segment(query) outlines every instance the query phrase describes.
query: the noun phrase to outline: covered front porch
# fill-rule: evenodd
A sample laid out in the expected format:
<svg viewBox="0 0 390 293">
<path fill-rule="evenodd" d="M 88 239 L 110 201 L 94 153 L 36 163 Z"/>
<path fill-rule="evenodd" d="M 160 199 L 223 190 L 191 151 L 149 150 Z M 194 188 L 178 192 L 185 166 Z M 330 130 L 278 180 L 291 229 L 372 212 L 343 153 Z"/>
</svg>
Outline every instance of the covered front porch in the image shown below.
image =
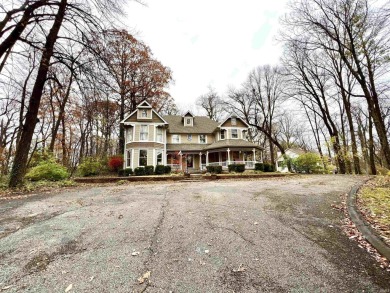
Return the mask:
<svg viewBox="0 0 390 293">
<path fill-rule="evenodd" d="M 246 169 L 254 169 L 257 162 L 262 162 L 262 155 L 261 151 L 255 148 L 251 149 L 246 149 L 224 148 L 226 149 L 211 150 L 200 152 L 186 152 L 188 151 L 167 152 L 167 165 L 171 167 L 174 171 L 180 170 L 188 173 L 206 170 L 206 166 L 222 166 L 223 170 L 227 170 L 229 164 L 245 164 Z"/>
</svg>

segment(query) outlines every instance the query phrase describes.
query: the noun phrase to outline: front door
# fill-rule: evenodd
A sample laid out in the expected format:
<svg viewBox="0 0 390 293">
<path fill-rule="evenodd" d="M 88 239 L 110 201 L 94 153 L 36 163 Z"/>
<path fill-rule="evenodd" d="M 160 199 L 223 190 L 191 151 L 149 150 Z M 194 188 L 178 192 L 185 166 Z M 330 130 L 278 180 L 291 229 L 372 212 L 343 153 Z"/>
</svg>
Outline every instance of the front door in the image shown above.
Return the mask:
<svg viewBox="0 0 390 293">
<path fill-rule="evenodd" d="M 193 168 L 193 155 L 187 155 L 187 168 Z"/>
</svg>

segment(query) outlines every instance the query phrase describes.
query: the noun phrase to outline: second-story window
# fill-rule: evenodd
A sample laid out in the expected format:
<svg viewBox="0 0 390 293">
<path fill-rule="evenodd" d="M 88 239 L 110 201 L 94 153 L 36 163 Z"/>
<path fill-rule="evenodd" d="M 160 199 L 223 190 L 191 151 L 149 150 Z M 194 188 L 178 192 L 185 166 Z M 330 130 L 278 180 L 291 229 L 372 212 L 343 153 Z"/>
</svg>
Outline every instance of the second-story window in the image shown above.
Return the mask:
<svg viewBox="0 0 390 293">
<path fill-rule="evenodd" d="M 145 110 L 142 110 L 141 115 L 142 118 L 147 118 L 147 110 L 143 109 Z"/>
<path fill-rule="evenodd" d="M 140 134 L 140 140 L 143 141 L 147 141 L 148 139 L 148 125 L 141 125 Z"/>
<path fill-rule="evenodd" d="M 233 139 L 237 139 L 238 137 L 238 130 L 237 129 L 233 129 L 232 128 L 231 133 Z"/>
<path fill-rule="evenodd" d="M 205 134 L 201 134 L 200 136 L 199 134 L 199 142 L 202 143 L 206 143 L 206 135 Z"/>
<path fill-rule="evenodd" d="M 220 138 L 221 140 L 225 139 L 225 130 L 221 130 L 220 133 Z"/>
<path fill-rule="evenodd" d="M 132 142 L 133 140 L 133 128 L 131 127 L 132 128 L 127 128 L 126 133 L 127 133 L 126 138 L 127 142 Z"/>
<path fill-rule="evenodd" d="M 190 141 L 192 141 L 192 134 L 188 134 L 187 136 L 187 140 Z"/>
<path fill-rule="evenodd" d="M 163 142 L 163 132 L 162 128 L 158 127 L 157 126 L 156 133 L 156 141 L 159 142 Z"/>
<path fill-rule="evenodd" d="M 180 136 L 178 135 L 174 135 L 176 134 L 172 135 L 172 143 L 180 143 Z"/>
</svg>

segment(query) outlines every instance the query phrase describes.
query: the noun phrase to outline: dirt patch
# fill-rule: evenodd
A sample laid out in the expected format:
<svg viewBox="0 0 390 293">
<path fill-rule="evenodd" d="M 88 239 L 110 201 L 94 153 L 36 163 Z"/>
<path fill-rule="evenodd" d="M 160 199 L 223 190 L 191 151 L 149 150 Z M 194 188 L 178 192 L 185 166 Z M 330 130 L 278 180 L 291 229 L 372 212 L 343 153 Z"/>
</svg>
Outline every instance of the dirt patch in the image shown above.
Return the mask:
<svg viewBox="0 0 390 293">
<path fill-rule="evenodd" d="M 249 277 L 247 273 L 244 268 L 232 269 L 234 268 L 227 267 L 222 270 L 222 273 L 220 279 L 223 286 L 224 287 L 235 292 L 242 292 L 250 288 L 250 282 Z"/>
<path fill-rule="evenodd" d="M 47 267 L 51 261 L 52 261 L 53 257 L 45 252 L 42 252 L 34 257 L 25 265 L 24 270 L 29 274 L 38 272 L 46 270 Z"/>
</svg>

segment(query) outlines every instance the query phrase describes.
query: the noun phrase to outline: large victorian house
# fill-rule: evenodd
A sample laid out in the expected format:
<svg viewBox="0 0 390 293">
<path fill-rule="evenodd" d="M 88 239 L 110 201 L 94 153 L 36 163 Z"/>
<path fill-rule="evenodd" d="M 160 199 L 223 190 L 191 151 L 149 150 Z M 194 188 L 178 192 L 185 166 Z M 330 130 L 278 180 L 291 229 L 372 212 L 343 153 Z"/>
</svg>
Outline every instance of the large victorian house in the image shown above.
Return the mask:
<svg viewBox="0 0 390 293">
<path fill-rule="evenodd" d="M 203 170 L 209 165 L 220 165 L 225 169 L 230 164 L 245 164 L 247 169 L 253 169 L 256 162 L 262 160 L 262 147 L 247 140 L 249 126 L 243 119 L 233 116 L 229 117 L 220 123 L 203 116 L 195 116 L 189 111 L 184 116 L 174 115 L 161 116 L 145 101 L 140 103 L 135 111 L 127 116 L 121 123 L 124 124 L 125 132 L 125 168 L 133 168 L 149 165 L 169 165 L 174 170 L 181 170 L 189 172 Z"/>
</svg>

